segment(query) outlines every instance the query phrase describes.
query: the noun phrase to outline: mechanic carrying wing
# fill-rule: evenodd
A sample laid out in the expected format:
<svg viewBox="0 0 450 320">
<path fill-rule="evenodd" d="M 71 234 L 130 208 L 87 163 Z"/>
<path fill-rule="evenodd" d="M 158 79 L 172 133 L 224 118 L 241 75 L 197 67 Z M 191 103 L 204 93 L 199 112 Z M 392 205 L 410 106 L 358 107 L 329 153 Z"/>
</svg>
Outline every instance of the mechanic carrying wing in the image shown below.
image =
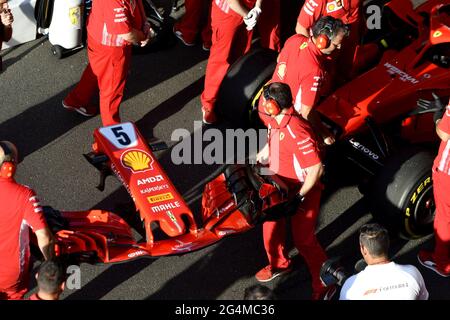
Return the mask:
<svg viewBox="0 0 450 320">
<path fill-rule="evenodd" d="M 12 24 L 14 20 L 13 16 L 7 2 L 7 0 L 0 0 L 0 49 L 1 51 L 3 41 L 6 41 L 5 42 L 10 40 L 12 35 Z M 2 70 L 2 58 L 0 55 L 0 73 Z"/>
<path fill-rule="evenodd" d="M 78 84 L 62 102 L 64 108 L 76 111 L 85 116 L 92 116 L 98 113 L 98 108 L 91 103 L 93 98 L 99 91 L 100 97 L 100 111 L 103 125 L 106 126 L 120 123 L 119 106 L 122 99 L 131 58 L 131 44 L 138 44 L 144 47 L 149 41 L 154 33 L 146 19 L 142 0 L 93 0 L 92 10 L 87 20 L 88 46 L 88 54 L 89 62 Z"/>
<path fill-rule="evenodd" d="M 197 33 L 201 30 L 202 46 L 203 50 L 209 51 L 211 47 L 211 38 L 212 34 L 211 25 L 211 0 L 185 0 L 184 4 L 185 8 L 185 13 L 181 19 L 175 24 L 173 29 L 175 36 L 181 40 L 184 45 L 189 46 L 195 45 Z"/>
<path fill-rule="evenodd" d="M 324 63 L 325 57 L 330 54 L 336 49 L 340 49 L 343 39 L 346 34 L 346 30 L 341 20 L 330 17 L 321 17 L 312 28 L 313 36 L 307 37 L 300 35 L 294 35 L 287 40 L 279 56 L 276 68 L 272 77 L 271 82 L 282 82 L 288 84 L 295 96 L 295 100 L 294 104 L 295 110 L 311 123 L 314 129 L 327 145 L 334 143 L 334 138 L 332 134 L 321 122 L 317 113 L 314 109 L 320 95 L 322 83 L 326 80 L 326 73 Z M 261 99 L 258 107 L 261 112 L 264 112 Z"/>
<path fill-rule="evenodd" d="M 385 228 L 376 223 L 362 225 L 360 229 L 359 239 L 360 251 L 367 265 L 361 272 L 348 278 L 343 285 L 340 295 L 340 300 L 427 300 L 429 296 L 424 280 L 420 272 L 415 266 L 398 264 L 389 259 L 389 246 L 390 244 L 388 232 Z"/>
<path fill-rule="evenodd" d="M 262 46 L 271 48 L 279 52 L 280 47 L 279 32 L 279 0 L 213 0 L 211 12 L 212 45 L 206 69 L 204 90 L 201 96 L 201 101 L 203 116 L 203 122 L 209 124 L 213 123 L 217 120 L 214 109 L 220 84 L 225 76 L 229 66 L 250 49 L 253 29 L 259 20 L 258 26 L 263 26 L 260 30 L 262 42 Z"/>
<path fill-rule="evenodd" d="M 422 250 L 419 252 L 418 259 L 421 264 L 434 271 L 441 276 L 446 277 L 450 277 L 450 198 L 449 194 L 450 186 L 450 100 L 447 107 L 435 113 L 434 119 L 436 126 L 436 132 L 441 140 L 439 151 L 433 166 L 433 187 L 436 210 L 434 222 L 435 248 L 433 252 Z"/>
<path fill-rule="evenodd" d="M 322 189 L 320 179 L 323 169 L 315 137 L 308 122 L 297 114 L 292 105 L 292 96 L 289 86 L 280 82 L 275 82 L 265 86 L 262 98 L 265 112 L 261 114 L 261 118 L 268 127 L 268 142 L 258 154 L 257 159 L 259 163 L 269 163 L 269 170 L 280 176 L 290 189 L 297 190 L 296 200 L 298 205 L 297 211 L 291 218 L 292 235 L 295 246 L 306 261 L 312 277 L 313 299 L 321 299 L 325 296 L 329 289 L 323 286 L 319 277 L 321 265 L 327 258 L 315 235 L 316 224 L 319 213 L 320 200 Z M 267 282 L 284 273 L 291 271 L 291 263 L 285 251 L 286 225 L 286 217 L 274 222 L 270 221 L 263 223 L 264 246 L 270 263 L 258 272 L 255 276 L 258 281 Z M 330 289 L 335 291 L 334 287 Z"/>
<path fill-rule="evenodd" d="M 352 76 L 352 66 L 355 53 L 357 46 L 360 42 L 361 34 L 364 29 L 361 11 L 361 0 L 306 0 L 298 16 L 296 28 L 296 33 L 309 37 L 312 26 L 323 16 L 330 16 L 341 20 L 347 26 L 350 31 L 349 37 L 344 40 L 342 50 L 338 52 L 336 58 L 329 62 L 333 70 L 333 74 L 332 78 L 344 82 L 350 80 Z"/>
<path fill-rule="evenodd" d="M 50 258 L 53 254 L 53 238 L 51 233 L 46 224 L 39 201 L 36 196 L 33 190 L 14 181 L 14 174 L 16 169 L 18 157 L 17 149 L 12 143 L 5 141 L 0 141 L 0 299 L 22 299 L 24 294 L 28 291 L 30 251 L 29 246 L 29 226 L 36 235 L 39 247 L 46 259 Z"/>
</svg>

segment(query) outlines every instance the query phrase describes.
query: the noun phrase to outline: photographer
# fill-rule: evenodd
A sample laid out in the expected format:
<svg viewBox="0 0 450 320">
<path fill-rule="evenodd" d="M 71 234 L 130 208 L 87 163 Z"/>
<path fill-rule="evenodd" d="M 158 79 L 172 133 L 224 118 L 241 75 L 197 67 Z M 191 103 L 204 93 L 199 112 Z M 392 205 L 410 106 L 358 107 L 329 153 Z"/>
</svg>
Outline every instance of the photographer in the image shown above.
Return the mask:
<svg viewBox="0 0 450 320">
<path fill-rule="evenodd" d="M 375 223 L 362 225 L 359 236 L 361 253 L 367 265 L 365 269 L 357 274 L 352 276 L 345 281 L 340 294 L 340 300 L 427 300 L 429 295 L 424 282 L 423 278 L 417 268 L 411 265 L 401 265 L 389 260 L 388 256 L 389 244 L 389 239 L 387 230 L 383 227 Z"/>
</svg>

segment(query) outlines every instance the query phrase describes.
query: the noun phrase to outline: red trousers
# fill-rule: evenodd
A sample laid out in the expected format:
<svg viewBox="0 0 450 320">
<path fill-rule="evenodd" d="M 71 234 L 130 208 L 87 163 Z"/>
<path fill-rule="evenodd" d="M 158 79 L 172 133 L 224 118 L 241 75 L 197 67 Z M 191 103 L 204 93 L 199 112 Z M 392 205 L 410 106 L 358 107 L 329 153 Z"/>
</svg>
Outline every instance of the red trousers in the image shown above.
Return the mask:
<svg viewBox="0 0 450 320">
<path fill-rule="evenodd" d="M 194 43 L 198 32 L 201 30 L 201 35 L 203 43 L 210 45 L 212 32 L 211 27 L 211 0 L 185 0 L 185 13 L 182 19 L 176 24 L 176 28 L 181 31 L 186 42 L 190 43 Z"/>
<path fill-rule="evenodd" d="M 450 176 L 442 172 L 437 172 L 433 169 L 433 184 L 434 196 L 436 207 L 436 212 L 434 221 L 435 245 L 433 257 L 438 267 L 446 272 L 450 272 L 450 198 L 449 194 L 450 186 Z"/>
<path fill-rule="evenodd" d="M 257 24 L 257 26 L 261 39 L 261 46 L 263 47 L 272 49 L 280 53 L 281 48 L 280 35 L 280 17 L 281 13 L 280 6 L 280 0 L 264 0 L 262 4 L 262 12 Z"/>
<path fill-rule="evenodd" d="M 319 243 L 315 235 L 317 218 L 320 211 L 320 207 L 321 187 L 317 186 L 312 189 L 307 195 L 304 202 L 299 208 L 296 214 L 291 217 L 291 227 L 293 240 L 296 247 L 307 263 L 312 279 L 312 286 L 314 291 L 319 291 L 324 288 L 319 278 L 320 274 L 320 268 L 327 258 L 326 254 Z M 286 268 L 290 262 L 288 258 L 285 246 L 286 232 L 286 219 L 284 218 L 279 220 L 266 222 L 263 225 L 263 230 L 264 246 L 268 257 L 269 263 L 272 268 Z"/>
<path fill-rule="evenodd" d="M 92 104 L 92 100 L 99 91 L 100 101 L 100 110 L 102 122 L 104 126 L 120 123 L 119 106 L 122 100 L 128 71 L 129 69 L 131 57 L 131 46 L 115 47 L 102 45 L 90 37 L 88 39 L 88 54 L 89 62 L 78 84 L 69 94 L 65 100 L 69 105 L 80 106 L 87 106 Z"/>
<path fill-rule="evenodd" d="M 211 9 L 212 45 L 206 69 L 204 90 L 201 96 L 202 107 L 208 110 L 213 110 L 217 98 L 217 94 L 221 83 L 225 76 L 229 66 L 250 49 L 251 42 L 253 31 L 247 31 L 242 17 L 233 12 L 226 14 L 213 1 Z M 270 47 L 279 51 L 280 44 L 279 33 L 279 15 L 272 15 L 271 10 L 279 9 L 279 0 L 268 0 L 263 2 L 267 7 L 263 7 L 260 19 L 257 24 L 261 26 L 260 32 L 263 46 Z"/>
</svg>

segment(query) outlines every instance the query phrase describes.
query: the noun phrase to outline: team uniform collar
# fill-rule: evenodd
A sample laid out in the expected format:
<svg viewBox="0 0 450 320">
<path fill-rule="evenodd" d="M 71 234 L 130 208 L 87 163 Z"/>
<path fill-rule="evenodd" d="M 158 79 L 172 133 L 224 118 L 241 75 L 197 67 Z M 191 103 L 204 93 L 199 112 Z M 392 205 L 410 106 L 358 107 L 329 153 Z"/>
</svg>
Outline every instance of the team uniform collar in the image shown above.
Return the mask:
<svg viewBox="0 0 450 320">
<path fill-rule="evenodd" d="M 285 111 L 282 119 L 280 123 L 278 123 L 273 117 L 271 120 L 270 125 L 272 129 L 279 129 L 287 127 L 287 126 L 296 112 L 293 107 L 291 107 L 286 111 Z"/>
</svg>

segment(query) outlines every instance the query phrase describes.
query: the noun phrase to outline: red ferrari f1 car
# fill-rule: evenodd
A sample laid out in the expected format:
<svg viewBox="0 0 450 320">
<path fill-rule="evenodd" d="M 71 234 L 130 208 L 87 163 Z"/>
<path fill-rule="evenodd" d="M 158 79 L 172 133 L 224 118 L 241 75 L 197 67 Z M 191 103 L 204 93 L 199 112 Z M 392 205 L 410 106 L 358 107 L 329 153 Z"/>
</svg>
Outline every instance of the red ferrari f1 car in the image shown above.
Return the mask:
<svg viewBox="0 0 450 320">
<path fill-rule="evenodd" d="M 349 160 L 352 166 L 361 169 L 363 173 L 360 190 L 364 190 L 372 205 L 372 214 L 407 238 L 417 238 L 431 232 L 435 209 L 433 200 L 431 170 L 437 139 L 432 118 L 433 112 L 444 105 L 450 95 L 450 5 L 441 0 L 430 0 L 414 9 L 409 0 L 392 0 L 383 7 L 382 28 L 371 42 L 361 46 L 357 52 L 371 52 L 355 63 L 363 72 L 328 96 L 321 100 L 317 107 L 323 123 L 335 133 L 338 142 L 328 151 L 325 161 L 329 169 L 340 157 Z M 231 67 L 220 89 L 216 111 L 236 127 L 246 127 L 258 125 L 258 115 L 255 107 L 263 86 L 271 77 L 276 65 L 276 52 L 260 49 L 251 52 Z"/>
<path fill-rule="evenodd" d="M 288 214 L 295 211 L 294 201 L 289 200 L 295 193 L 290 192 L 283 182 L 275 177 L 257 175 L 257 168 L 240 165 L 229 166 L 223 173 L 205 186 L 202 201 L 201 226 L 197 225 L 195 217 L 158 162 L 151 149 L 156 150 L 158 145 L 148 145 L 134 125 L 131 122 L 95 129 L 93 151 L 84 157 L 99 170 L 102 178 L 99 188 L 103 189 L 104 179 L 108 173 L 114 173 L 128 191 L 144 224 L 146 232 L 146 242 L 138 243 L 134 240 L 130 226 L 119 216 L 111 212 L 96 210 L 77 212 L 61 212 L 48 207 L 44 211 L 48 222 L 57 239 L 56 251 L 58 255 L 69 256 L 77 261 L 110 263 L 124 261 L 144 256 L 157 256 L 183 253 L 199 249 L 212 244 L 227 235 L 246 231 L 261 221 L 275 217 L 277 212 Z M 164 233 L 164 237 L 157 239 L 153 231 L 157 227 Z"/>
<path fill-rule="evenodd" d="M 367 194 L 373 205 L 373 214 L 385 220 L 408 238 L 419 237 L 430 232 L 434 213 L 431 175 L 432 149 L 436 140 L 431 116 L 440 100 L 445 101 L 450 95 L 450 5 L 442 5 L 439 0 L 432 0 L 414 9 L 408 0 L 393 0 L 384 7 L 384 16 L 390 16 L 379 38 L 367 45 L 380 44 L 378 52 L 361 67 L 367 70 L 323 100 L 318 107 L 323 121 L 339 138 L 333 149 L 328 151 L 327 158 L 332 164 L 337 156 L 348 159 L 368 175 Z M 116 214 L 100 210 L 77 212 L 60 212 L 47 207 L 46 217 L 57 238 L 57 254 L 73 256 L 79 261 L 110 263 L 124 261 L 145 256 L 156 256 L 185 253 L 205 247 L 228 235 L 246 231 L 258 223 L 289 214 L 295 210 L 295 190 L 289 190 L 277 176 L 259 175 L 256 166 L 231 165 L 221 174 L 206 185 L 203 193 L 201 218 L 195 217 L 173 185 L 153 153 L 158 147 L 147 143 L 132 123 L 122 123 L 117 125 L 95 129 L 93 151 L 85 156 L 100 172 L 103 177 L 111 172 L 121 181 L 133 200 L 146 231 L 146 241 L 137 243 L 128 224 Z M 220 88 L 217 111 L 234 126 L 245 127 L 257 125 L 255 107 L 263 86 L 271 77 L 276 64 L 276 52 L 258 49 L 249 53 L 232 65 Z M 162 230 L 164 235 L 160 238 L 155 236 L 155 228 Z"/>
</svg>

